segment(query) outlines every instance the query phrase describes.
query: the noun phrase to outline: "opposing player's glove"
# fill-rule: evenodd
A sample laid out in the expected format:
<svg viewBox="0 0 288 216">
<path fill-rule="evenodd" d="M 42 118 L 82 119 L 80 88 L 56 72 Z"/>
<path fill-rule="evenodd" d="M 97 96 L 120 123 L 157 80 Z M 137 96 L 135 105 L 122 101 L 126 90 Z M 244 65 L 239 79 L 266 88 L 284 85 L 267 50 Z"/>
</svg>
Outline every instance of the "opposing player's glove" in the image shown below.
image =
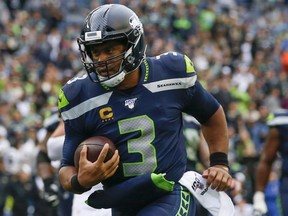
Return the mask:
<svg viewBox="0 0 288 216">
<path fill-rule="evenodd" d="M 256 216 L 260 216 L 267 213 L 268 209 L 267 211 L 267 206 L 265 200 L 265 194 L 261 191 L 256 191 L 253 197 L 253 215 Z"/>
<path fill-rule="evenodd" d="M 44 188 L 45 186 L 44 199 L 47 203 L 48 202 L 51 207 L 56 207 L 58 206 L 60 201 L 59 200 L 59 187 L 55 182 L 54 184 L 53 179 L 49 178 L 51 179 L 44 180 Z"/>
<path fill-rule="evenodd" d="M 56 207 L 58 206 L 60 201 L 59 200 L 58 194 L 56 194 L 45 192 L 44 198 L 46 202 L 48 202 L 51 207 Z"/>
</svg>

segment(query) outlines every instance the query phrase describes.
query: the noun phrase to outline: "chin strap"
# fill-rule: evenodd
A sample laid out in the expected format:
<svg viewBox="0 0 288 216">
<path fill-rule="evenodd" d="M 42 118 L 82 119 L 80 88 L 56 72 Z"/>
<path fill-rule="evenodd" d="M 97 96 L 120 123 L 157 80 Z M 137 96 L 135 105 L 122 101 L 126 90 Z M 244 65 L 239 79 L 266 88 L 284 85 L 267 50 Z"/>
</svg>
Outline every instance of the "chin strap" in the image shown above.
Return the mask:
<svg viewBox="0 0 288 216">
<path fill-rule="evenodd" d="M 126 73 L 123 71 L 117 75 L 116 76 L 109 79 L 105 81 L 102 81 L 103 84 L 109 87 L 114 87 L 118 85 L 124 80 Z M 104 79 L 102 77 L 98 75 L 99 80 L 101 81 L 101 79 Z"/>
</svg>

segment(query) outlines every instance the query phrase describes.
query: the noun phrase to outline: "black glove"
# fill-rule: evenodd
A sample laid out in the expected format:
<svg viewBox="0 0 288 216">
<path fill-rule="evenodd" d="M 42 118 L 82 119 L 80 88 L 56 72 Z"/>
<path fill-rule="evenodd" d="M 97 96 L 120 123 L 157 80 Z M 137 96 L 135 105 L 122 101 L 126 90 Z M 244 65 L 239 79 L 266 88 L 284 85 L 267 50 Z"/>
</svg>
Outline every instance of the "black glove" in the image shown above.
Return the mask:
<svg viewBox="0 0 288 216">
<path fill-rule="evenodd" d="M 44 195 L 44 199 L 49 205 L 53 207 L 57 207 L 58 206 L 60 201 L 59 200 L 59 186 L 55 183 L 53 178 L 49 178 L 44 180 L 44 189 L 45 187 Z"/>
</svg>

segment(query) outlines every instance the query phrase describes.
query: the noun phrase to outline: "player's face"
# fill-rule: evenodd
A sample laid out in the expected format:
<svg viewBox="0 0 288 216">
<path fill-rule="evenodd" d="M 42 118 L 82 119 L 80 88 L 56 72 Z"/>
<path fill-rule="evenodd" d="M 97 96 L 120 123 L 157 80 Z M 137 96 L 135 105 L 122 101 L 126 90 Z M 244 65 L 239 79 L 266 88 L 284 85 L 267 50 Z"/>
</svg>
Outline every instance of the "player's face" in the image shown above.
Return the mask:
<svg viewBox="0 0 288 216">
<path fill-rule="evenodd" d="M 93 62 L 95 62 L 95 65 L 96 71 L 100 76 L 105 77 L 111 76 L 119 71 L 120 66 L 122 62 L 125 49 L 125 47 L 122 43 L 118 42 L 105 42 L 105 43 L 92 46 L 90 49 Z"/>
</svg>

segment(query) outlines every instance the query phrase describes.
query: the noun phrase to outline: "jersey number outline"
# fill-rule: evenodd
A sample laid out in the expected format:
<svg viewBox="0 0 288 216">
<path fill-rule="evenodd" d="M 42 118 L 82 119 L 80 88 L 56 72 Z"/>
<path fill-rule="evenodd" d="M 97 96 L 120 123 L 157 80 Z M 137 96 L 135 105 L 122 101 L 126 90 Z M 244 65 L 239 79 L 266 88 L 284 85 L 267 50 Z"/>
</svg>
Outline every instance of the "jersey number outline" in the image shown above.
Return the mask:
<svg viewBox="0 0 288 216">
<path fill-rule="evenodd" d="M 128 154 L 141 154 L 142 160 L 138 162 L 133 162 L 123 163 L 123 172 L 125 177 L 138 176 L 144 173 L 151 173 L 155 171 L 157 167 L 157 163 L 156 150 L 152 143 L 155 138 L 155 129 L 153 120 L 146 115 L 141 115 L 143 116 L 139 116 L 127 119 L 121 120 L 118 123 L 120 134 L 125 134 L 140 131 L 140 137 L 133 139 L 128 139 L 127 144 Z"/>
</svg>

